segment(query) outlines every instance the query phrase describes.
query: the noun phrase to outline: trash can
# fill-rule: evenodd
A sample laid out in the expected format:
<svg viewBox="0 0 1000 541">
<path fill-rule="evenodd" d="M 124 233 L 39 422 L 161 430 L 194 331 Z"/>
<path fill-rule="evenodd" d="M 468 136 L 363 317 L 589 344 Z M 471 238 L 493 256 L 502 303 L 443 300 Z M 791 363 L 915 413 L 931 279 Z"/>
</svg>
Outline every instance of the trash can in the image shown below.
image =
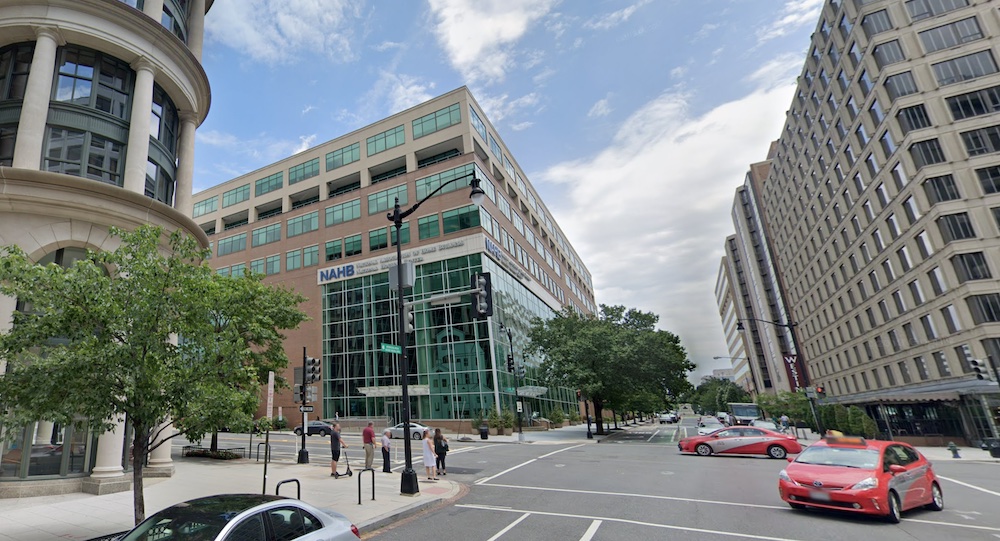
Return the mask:
<svg viewBox="0 0 1000 541">
<path fill-rule="evenodd" d="M 486 425 L 480 425 L 479 430 L 480 438 L 484 440 L 488 439 L 489 433 L 489 427 Z"/>
<path fill-rule="evenodd" d="M 984 438 L 982 444 L 982 449 L 990 452 L 991 457 L 996 458 L 1000 458 L 1000 439 L 994 438 Z"/>
</svg>

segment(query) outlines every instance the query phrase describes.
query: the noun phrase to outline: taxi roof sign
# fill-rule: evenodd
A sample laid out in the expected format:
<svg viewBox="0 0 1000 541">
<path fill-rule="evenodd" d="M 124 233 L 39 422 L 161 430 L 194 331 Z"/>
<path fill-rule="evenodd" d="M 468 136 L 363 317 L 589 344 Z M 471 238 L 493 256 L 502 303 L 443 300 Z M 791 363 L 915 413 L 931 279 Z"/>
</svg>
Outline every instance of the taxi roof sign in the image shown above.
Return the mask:
<svg viewBox="0 0 1000 541">
<path fill-rule="evenodd" d="M 855 436 L 829 435 L 824 438 L 827 444 L 832 445 L 838 445 L 867 446 L 867 442 L 863 437 Z"/>
</svg>

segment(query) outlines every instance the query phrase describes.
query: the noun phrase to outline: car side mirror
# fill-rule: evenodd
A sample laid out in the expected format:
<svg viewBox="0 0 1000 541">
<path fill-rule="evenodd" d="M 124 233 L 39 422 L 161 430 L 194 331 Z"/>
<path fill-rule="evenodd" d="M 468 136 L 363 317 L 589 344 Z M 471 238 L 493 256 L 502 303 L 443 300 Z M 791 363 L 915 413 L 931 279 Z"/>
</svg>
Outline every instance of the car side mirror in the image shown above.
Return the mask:
<svg viewBox="0 0 1000 541">
<path fill-rule="evenodd" d="M 893 473 L 894 474 L 902 473 L 906 471 L 906 469 L 903 465 L 893 464 L 889 466 L 889 472 Z"/>
<path fill-rule="evenodd" d="M 795 459 L 795 457 L 791 456 L 786 456 L 787 461 L 790 463 L 794 461 Z"/>
</svg>

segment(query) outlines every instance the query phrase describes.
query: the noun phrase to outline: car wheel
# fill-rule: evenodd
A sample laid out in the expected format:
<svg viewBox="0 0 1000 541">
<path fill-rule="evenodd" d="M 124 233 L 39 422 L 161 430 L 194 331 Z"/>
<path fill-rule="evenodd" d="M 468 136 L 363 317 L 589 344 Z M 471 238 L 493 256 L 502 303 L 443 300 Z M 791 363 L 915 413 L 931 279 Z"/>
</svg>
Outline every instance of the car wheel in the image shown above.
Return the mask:
<svg viewBox="0 0 1000 541">
<path fill-rule="evenodd" d="M 418 440 L 422 439 L 422 436 L 420 432 L 413 432 L 412 435 L 412 439 L 414 440 Z"/>
<path fill-rule="evenodd" d="M 703 456 L 710 456 L 713 452 L 711 447 L 707 444 L 703 443 L 696 446 L 695 450 L 698 455 Z"/>
<path fill-rule="evenodd" d="M 293 431 L 295 435 L 300 437 L 302 434 L 302 430 L 297 428 Z"/>
<path fill-rule="evenodd" d="M 793 509 L 798 510 L 802 510 L 806 508 L 806 506 L 802 504 L 790 502 L 788 502 L 789 506 Z"/>
<path fill-rule="evenodd" d="M 926 508 L 935 511 L 940 511 L 944 509 L 943 495 L 942 491 L 939 485 L 936 482 L 932 484 L 932 499 L 931 503 L 927 504 Z"/>
<path fill-rule="evenodd" d="M 890 491 L 888 495 L 889 505 L 888 513 L 885 518 L 887 522 L 895 524 L 899 523 L 901 519 L 901 507 L 899 497 L 896 492 Z"/>
<path fill-rule="evenodd" d="M 330 433 L 328 430 L 324 429 L 322 429 L 319 433 L 321 437 L 326 437 L 330 435 Z"/>
<path fill-rule="evenodd" d="M 770 458 L 779 459 L 783 459 L 787 457 L 787 452 L 782 446 L 774 444 L 767 448 L 767 453 Z"/>
</svg>

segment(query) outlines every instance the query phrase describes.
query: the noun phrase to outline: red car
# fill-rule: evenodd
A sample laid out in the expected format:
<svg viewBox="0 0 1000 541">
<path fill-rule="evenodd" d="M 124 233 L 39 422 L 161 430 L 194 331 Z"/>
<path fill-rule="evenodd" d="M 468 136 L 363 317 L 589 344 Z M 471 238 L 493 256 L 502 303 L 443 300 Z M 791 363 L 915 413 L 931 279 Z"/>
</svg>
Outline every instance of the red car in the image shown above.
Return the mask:
<svg viewBox="0 0 1000 541">
<path fill-rule="evenodd" d="M 714 454 L 755 454 L 764 455 L 778 459 L 785 459 L 787 455 L 800 453 L 803 449 L 794 436 L 783 434 L 757 427 L 734 426 L 717 430 L 709 434 L 689 437 L 683 439 L 678 443 L 678 447 L 681 452 L 697 453 L 702 456 L 708 456 Z"/>
<path fill-rule="evenodd" d="M 922 506 L 935 511 L 943 510 L 943 493 L 929 461 L 910 445 L 901 442 L 869 440 L 855 437 L 829 437 L 811 445 L 779 473 L 778 489 L 781 498 L 796 510 L 810 507 L 841 510 L 883 516 L 890 522 L 899 523 L 901 512 Z"/>
</svg>

